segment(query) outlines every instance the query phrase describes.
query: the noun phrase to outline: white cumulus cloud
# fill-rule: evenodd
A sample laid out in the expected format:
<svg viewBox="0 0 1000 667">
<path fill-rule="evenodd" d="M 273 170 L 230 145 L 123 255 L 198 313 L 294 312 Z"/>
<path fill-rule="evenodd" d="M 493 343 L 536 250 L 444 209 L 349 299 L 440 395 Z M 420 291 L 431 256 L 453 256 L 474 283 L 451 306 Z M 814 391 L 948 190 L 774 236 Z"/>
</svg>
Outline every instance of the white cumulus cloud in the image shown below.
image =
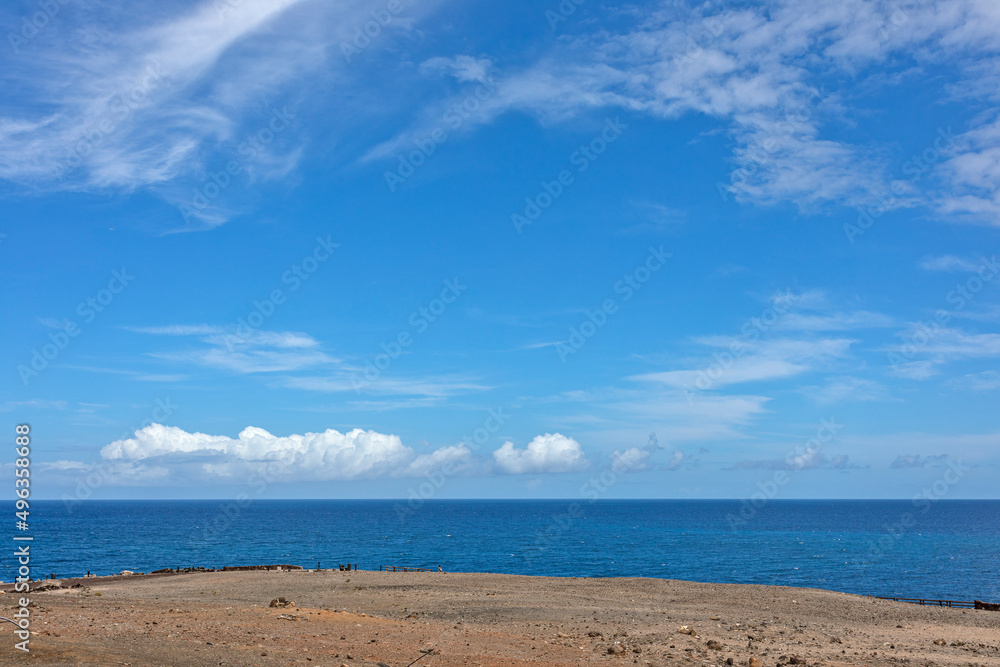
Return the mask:
<svg viewBox="0 0 1000 667">
<path fill-rule="evenodd" d="M 574 472 L 587 468 L 589 463 L 578 442 L 571 438 L 558 433 L 546 434 L 535 437 L 524 449 L 516 449 L 512 442 L 507 442 L 493 453 L 494 462 L 501 471 L 511 474 L 556 473 Z"/>
<path fill-rule="evenodd" d="M 299 482 L 420 477 L 438 472 L 447 475 L 487 474 L 491 468 L 464 443 L 443 447 L 420 454 L 404 444 L 398 436 L 359 428 L 343 433 L 331 428 L 323 432 L 278 436 L 258 427 L 248 426 L 235 437 L 187 431 L 178 427 L 154 423 L 138 430 L 130 437 L 117 440 L 101 448 L 101 468 L 112 483 L 142 483 L 153 478 L 161 484 L 176 480 L 243 483 L 257 474 L 276 482 Z M 509 442 L 493 453 L 494 469 L 511 474 L 529 474 L 549 472 L 570 472 L 586 468 L 589 464 L 577 441 L 557 433 L 537 436 L 525 449 L 517 450 Z M 92 469 L 93 464 L 65 461 L 58 464 L 61 471 Z"/>
<path fill-rule="evenodd" d="M 226 436 L 187 432 L 182 429 L 154 423 L 139 430 L 130 438 L 113 442 L 100 451 L 105 460 L 155 461 L 161 465 L 194 466 L 201 475 L 210 478 L 240 477 L 265 469 L 279 480 L 342 480 L 404 474 L 410 464 L 419 459 L 409 447 L 404 446 L 398 436 L 357 429 L 344 433 L 331 429 L 322 432 L 276 436 L 261 428 L 247 427 L 235 439 Z"/>
</svg>

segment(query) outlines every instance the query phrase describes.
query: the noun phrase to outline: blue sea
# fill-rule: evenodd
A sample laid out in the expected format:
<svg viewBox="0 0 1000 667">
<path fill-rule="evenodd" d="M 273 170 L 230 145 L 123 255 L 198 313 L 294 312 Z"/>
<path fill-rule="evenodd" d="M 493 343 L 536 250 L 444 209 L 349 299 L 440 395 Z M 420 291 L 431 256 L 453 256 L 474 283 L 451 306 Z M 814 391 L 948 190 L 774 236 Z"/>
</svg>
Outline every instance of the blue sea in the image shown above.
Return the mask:
<svg viewBox="0 0 1000 667">
<path fill-rule="evenodd" d="M 397 565 L 461 571 L 585 577 L 641 576 L 699 581 L 805 586 L 869 595 L 1000 601 L 1000 501 L 943 501 L 918 507 L 908 501 L 771 501 L 757 510 L 733 501 L 427 501 L 414 506 L 394 501 L 256 500 L 243 506 L 231 501 L 88 501 L 69 506 L 57 501 L 31 503 L 32 577 L 107 574 L 125 569 L 146 572 L 161 568 L 286 563 L 310 568 L 356 562 L 362 570 Z M 15 577 L 15 558 L 2 559 L 3 581 Z"/>
</svg>

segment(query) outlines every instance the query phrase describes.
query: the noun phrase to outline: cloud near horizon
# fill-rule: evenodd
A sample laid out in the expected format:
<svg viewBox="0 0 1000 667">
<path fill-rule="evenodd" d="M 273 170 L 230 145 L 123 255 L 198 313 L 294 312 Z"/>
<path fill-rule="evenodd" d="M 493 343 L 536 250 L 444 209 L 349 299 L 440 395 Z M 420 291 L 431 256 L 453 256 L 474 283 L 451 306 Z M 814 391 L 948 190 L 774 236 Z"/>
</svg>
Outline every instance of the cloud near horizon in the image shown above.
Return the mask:
<svg viewBox="0 0 1000 667">
<path fill-rule="evenodd" d="M 913 454 L 900 454 L 893 461 L 889 467 L 893 469 L 922 468 L 945 462 L 949 458 L 947 454 L 933 455 L 924 456 Z"/>
<path fill-rule="evenodd" d="M 551 472 L 567 473 L 580 471 L 589 467 L 589 462 L 583 453 L 579 443 L 574 439 L 558 433 L 546 434 L 535 437 L 525 449 L 516 449 L 512 442 L 507 442 L 499 449 L 493 452 L 493 458 L 496 465 L 501 471 L 510 474 L 529 474 Z"/>
<path fill-rule="evenodd" d="M 850 461 L 850 457 L 844 454 L 829 457 L 818 447 L 813 447 L 789 455 L 782 459 L 744 460 L 737 462 L 731 469 L 755 469 L 791 471 L 824 469 L 837 470 L 843 470 L 860 467 Z"/>
<path fill-rule="evenodd" d="M 154 423 L 134 432 L 132 437 L 114 441 L 100 450 L 105 469 L 118 475 L 122 483 L 152 479 L 163 480 L 183 470 L 192 479 L 241 481 L 255 474 L 264 474 L 277 482 L 375 479 L 381 477 L 417 477 L 435 470 L 450 469 L 455 474 L 488 474 L 494 470 L 508 474 L 534 474 L 575 472 L 585 469 L 589 463 L 578 442 L 559 433 L 538 435 L 523 449 L 516 449 L 510 441 L 493 453 L 493 463 L 474 459 L 471 449 L 464 443 L 443 447 L 426 454 L 418 454 L 395 435 L 360 429 L 342 433 L 332 428 L 323 432 L 276 436 L 261 428 L 249 426 L 234 437 L 186 431 L 181 428 Z M 86 471 L 88 464 L 63 460 L 58 469 Z"/>
</svg>

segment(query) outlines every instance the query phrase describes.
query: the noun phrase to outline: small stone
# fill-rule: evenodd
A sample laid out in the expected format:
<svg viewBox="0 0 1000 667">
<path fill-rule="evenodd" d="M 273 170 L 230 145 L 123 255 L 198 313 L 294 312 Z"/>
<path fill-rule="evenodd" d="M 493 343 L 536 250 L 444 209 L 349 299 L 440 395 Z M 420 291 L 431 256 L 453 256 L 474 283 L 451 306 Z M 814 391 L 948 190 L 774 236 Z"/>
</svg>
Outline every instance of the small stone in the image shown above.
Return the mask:
<svg viewBox="0 0 1000 667">
<path fill-rule="evenodd" d="M 842 639 L 838 636 L 834 636 L 830 638 L 830 643 L 833 643 L 842 644 Z"/>
<path fill-rule="evenodd" d="M 748 667 L 762 667 L 762 663 L 757 659 L 753 657 L 750 657 L 748 663 Z"/>
<path fill-rule="evenodd" d="M 626 653 L 626 649 L 621 644 L 615 643 L 608 648 L 607 653 L 611 655 L 622 655 Z"/>
<path fill-rule="evenodd" d="M 588 636 L 591 637 L 601 637 L 602 635 L 603 634 L 599 631 L 593 630 L 588 632 Z"/>
<path fill-rule="evenodd" d="M 942 639 L 937 639 L 933 641 L 933 644 L 941 646 L 945 646 L 947 644 L 946 640 Z"/>
<path fill-rule="evenodd" d="M 715 640 L 709 640 L 706 645 L 709 649 L 719 651 L 723 650 L 723 645 Z"/>
</svg>

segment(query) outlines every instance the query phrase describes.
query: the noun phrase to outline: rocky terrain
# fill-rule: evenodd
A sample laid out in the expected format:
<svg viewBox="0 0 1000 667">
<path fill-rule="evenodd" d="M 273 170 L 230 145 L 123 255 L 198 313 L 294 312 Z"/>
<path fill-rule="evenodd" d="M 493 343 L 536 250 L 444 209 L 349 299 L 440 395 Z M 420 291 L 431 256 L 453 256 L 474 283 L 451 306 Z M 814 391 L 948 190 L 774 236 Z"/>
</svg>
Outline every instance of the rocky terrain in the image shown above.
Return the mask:
<svg viewBox="0 0 1000 667">
<path fill-rule="evenodd" d="M 405 667 L 416 660 L 419 667 L 518 665 L 811 665 L 840 666 L 875 665 L 1000 666 L 1000 616 L 998 612 L 924 607 L 812 589 L 710 584 L 652 579 L 545 578 L 486 574 L 295 571 L 282 570 L 149 575 L 90 580 L 75 587 L 32 592 L 31 654 L 15 650 L 12 625 L 7 647 L 0 649 L 0 665 L 215 666 Z M 12 614 L 17 593 L 0 594 L 0 615 Z"/>
</svg>

